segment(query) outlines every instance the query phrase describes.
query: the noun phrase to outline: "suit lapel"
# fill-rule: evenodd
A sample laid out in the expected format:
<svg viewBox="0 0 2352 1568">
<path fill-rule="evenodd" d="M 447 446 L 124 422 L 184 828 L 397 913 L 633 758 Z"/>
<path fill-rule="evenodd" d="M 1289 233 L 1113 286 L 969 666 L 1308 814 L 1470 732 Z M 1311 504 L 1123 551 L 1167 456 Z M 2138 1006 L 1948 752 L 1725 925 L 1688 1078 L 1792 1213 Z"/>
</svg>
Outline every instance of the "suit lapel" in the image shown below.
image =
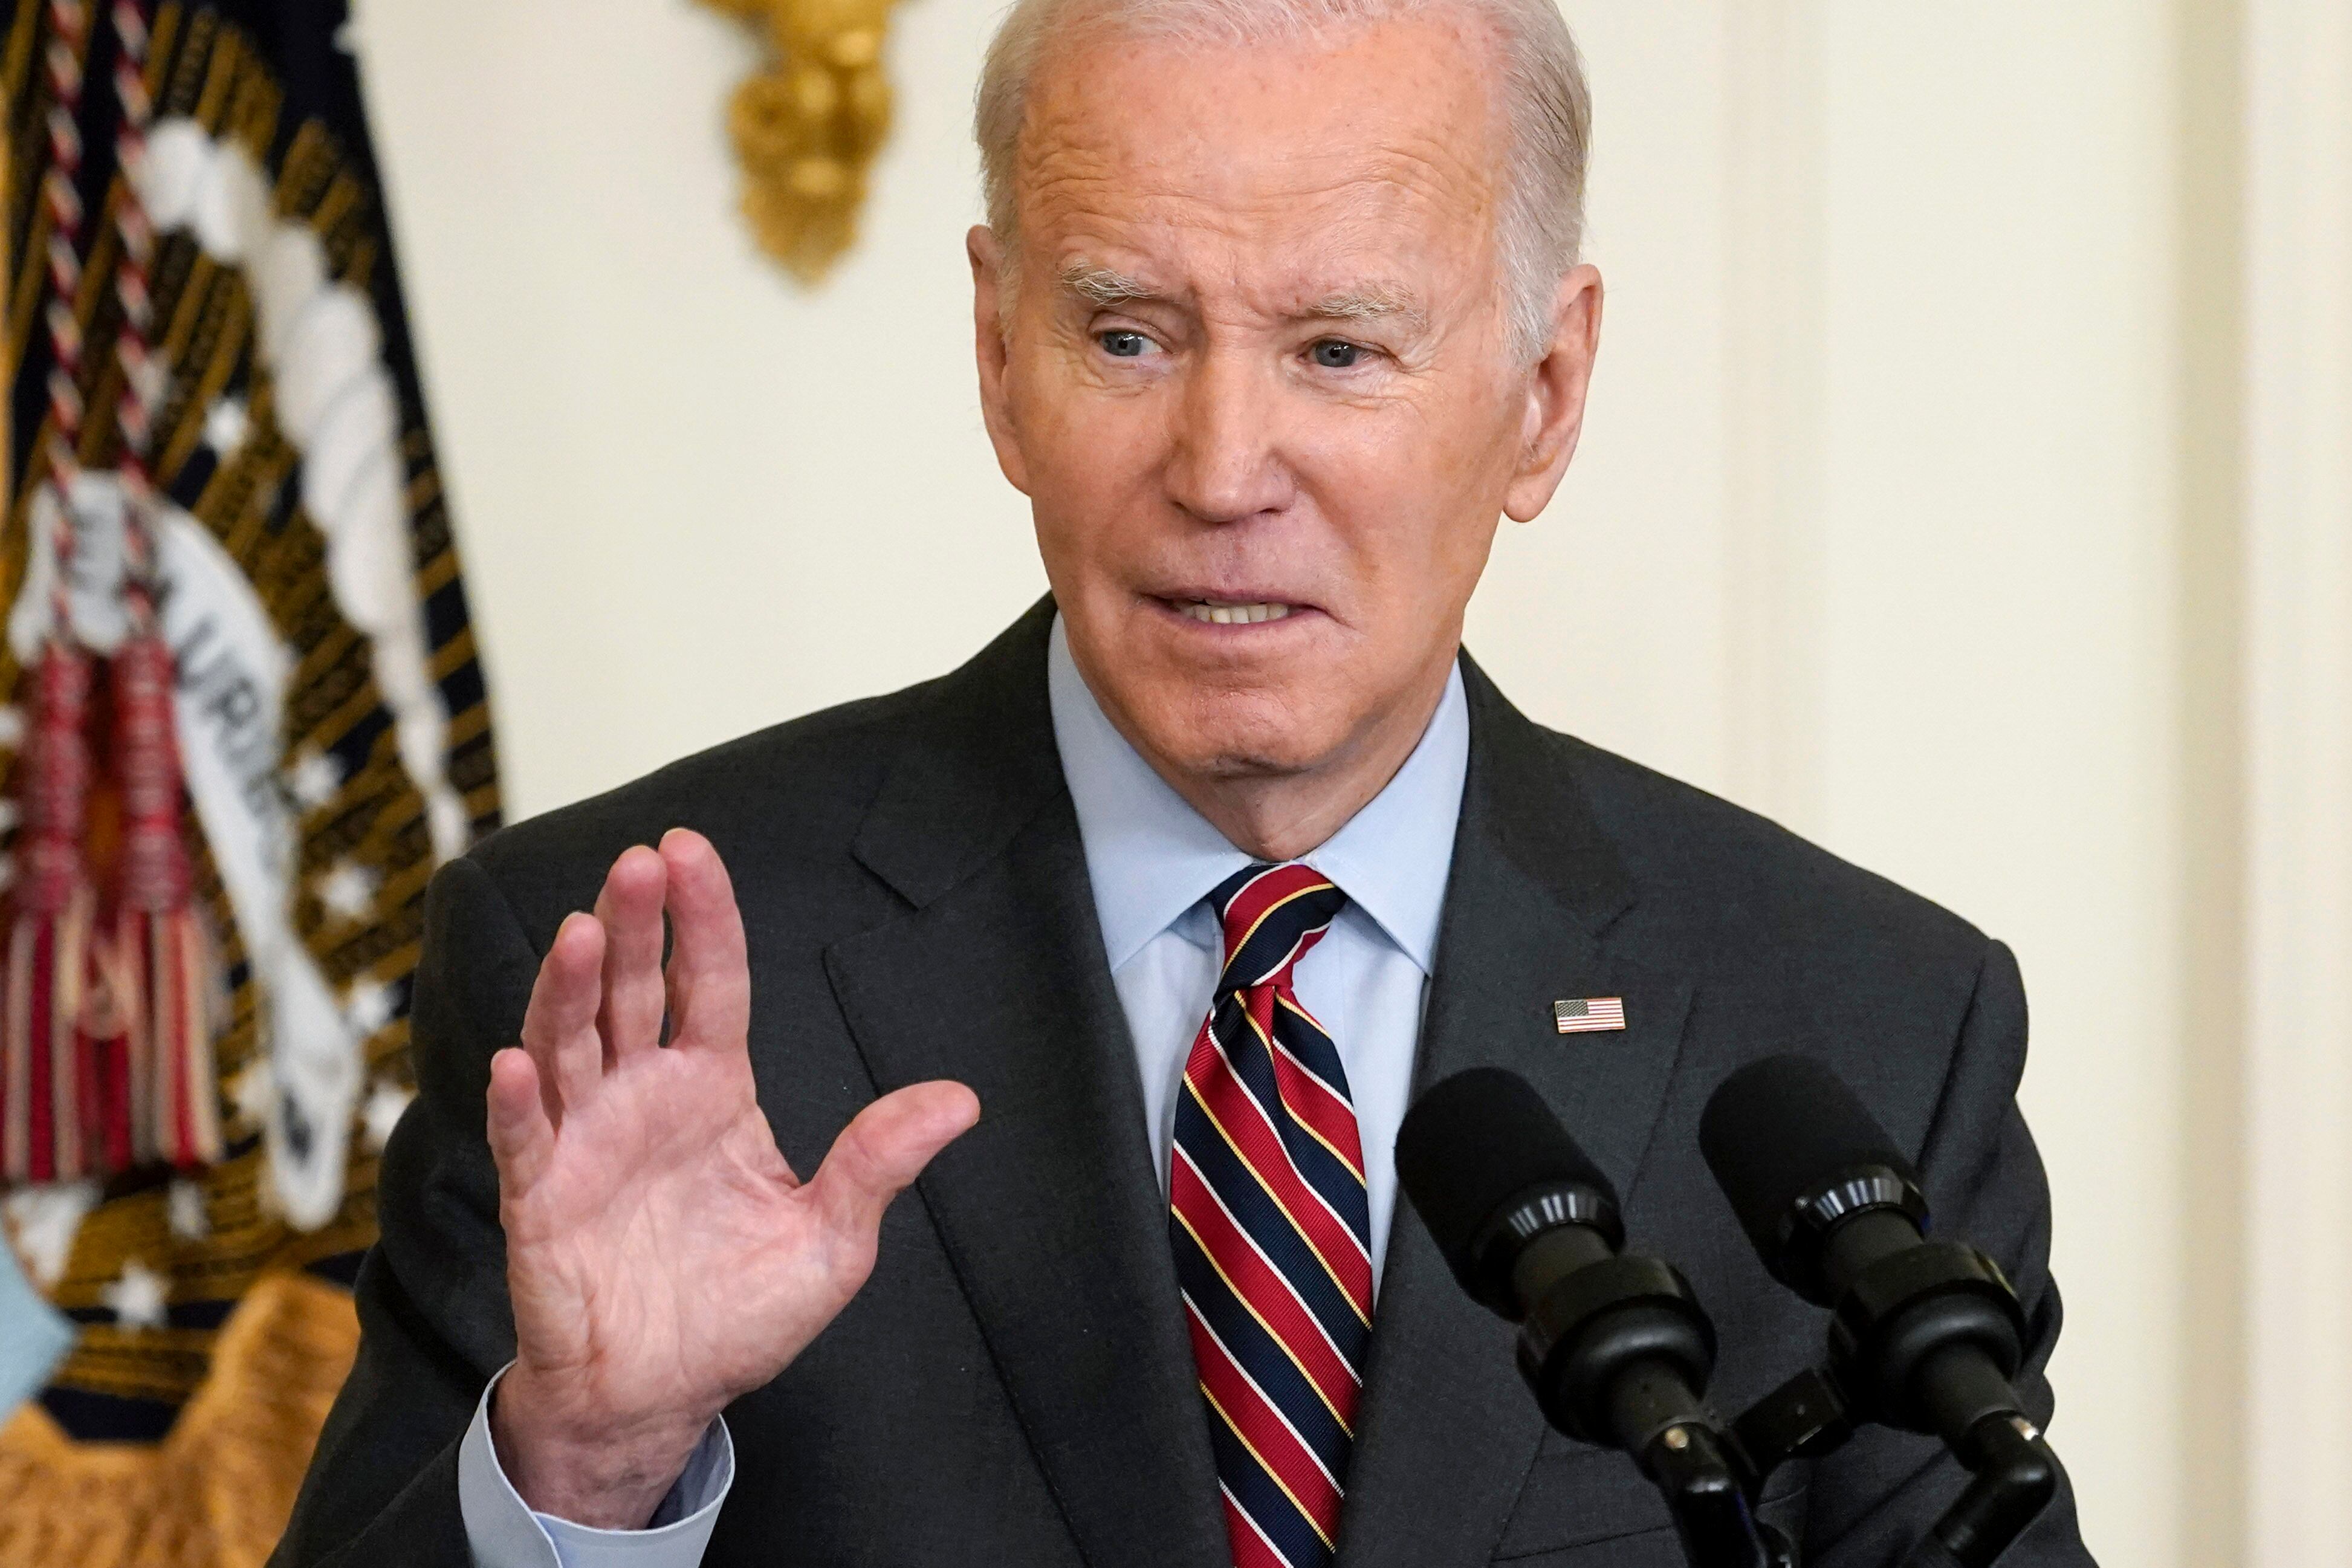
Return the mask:
<svg viewBox="0 0 2352 1568">
<path fill-rule="evenodd" d="M 837 943 L 825 953 L 829 979 L 878 1089 L 949 1077 L 973 1087 L 982 1105 L 981 1123 L 938 1158 L 919 1183 L 1030 1440 L 1081 1551 L 1098 1568 L 1216 1568 L 1229 1561 L 1216 1489 L 1129 1035 L 1108 977 L 1077 829 L 1054 747 L 1043 679 L 1047 604 L 943 688 L 930 725 L 898 761 L 859 835 L 858 857 L 916 907 L 900 919 Z"/>
<path fill-rule="evenodd" d="M 1080 1551 L 1097 1568 L 1223 1568 L 1230 1559 L 1130 1045 L 1104 958 L 1081 846 L 1054 745 L 1043 678 L 1048 601 L 938 689 L 860 829 L 856 854 L 909 904 L 908 913 L 829 948 L 826 972 L 878 1089 L 948 1076 L 971 1084 L 982 1102 L 982 1122 L 936 1160 L 919 1185 Z M 1630 1200 L 1673 1070 L 1692 991 L 1607 940 L 1634 891 L 1572 780 L 1574 745 L 1520 717 L 1465 656 L 1473 751 L 1414 1088 L 1481 1062 L 1509 1067 L 1533 1082 Z M 1417 1217 L 1401 1204 L 1391 1230 L 1341 1535 L 1340 1568 L 1450 1568 L 1486 1563 L 1535 1456 L 1543 1423 L 1516 1372 L 1511 1329 L 1462 1295 Z M 1622 995 L 1625 1032 L 1559 1037 L 1549 1012 L 1555 998 Z"/>
<path fill-rule="evenodd" d="M 1570 743 L 1538 730 L 1510 707 L 1465 656 L 1465 676 L 1472 708 L 1472 754 L 1433 985 L 1415 1068 L 1415 1091 L 1467 1066 L 1501 1065 L 1529 1079 L 1629 1198 L 1664 1102 L 1692 996 L 1688 984 L 1612 950 L 1604 938 L 1633 901 L 1633 888 L 1570 776 Z M 1463 1294 L 1418 1218 L 1401 1202 L 1392 1223 L 1340 1542 L 1339 1568 L 1433 1568 L 1486 1563 L 1536 1454 L 1544 1424 L 1516 1368 L 1512 1329 Z M 1557 998 L 1622 996 L 1628 1026 L 1623 1032 L 1559 1036 L 1550 1009 Z"/>
</svg>

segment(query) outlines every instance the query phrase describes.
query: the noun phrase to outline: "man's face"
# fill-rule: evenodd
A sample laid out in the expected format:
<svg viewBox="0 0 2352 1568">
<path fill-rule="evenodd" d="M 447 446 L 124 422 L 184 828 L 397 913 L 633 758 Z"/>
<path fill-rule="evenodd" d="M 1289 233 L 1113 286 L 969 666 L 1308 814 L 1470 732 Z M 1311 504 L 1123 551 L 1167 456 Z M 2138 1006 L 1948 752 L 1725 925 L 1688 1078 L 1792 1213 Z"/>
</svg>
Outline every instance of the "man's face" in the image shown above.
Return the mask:
<svg viewBox="0 0 2352 1568">
<path fill-rule="evenodd" d="M 1032 498 L 1039 546 L 1076 660 L 1115 725 L 1161 769 L 1205 780 L 1305 773 L 1343 763 L 1402 724 L 1417 734 L 1442 689 L 1501 513 L 1530 518 L 1549 498 L 1572 445 L 1591 348 L 1567 378 L 1514 351 L 1495 234 L 1504 148 L 1489 43 L 1441 16 L 1353 28 L 1276 46 L 1181 48 L 1151 41 L 1087 43 L 1050 58 L 1034 82 L 1016 166 L 1020 246 L 1012 300 L 1001 297 L 1002 261 L 985 230 L 973 237 L 984 405 L 1006 475 Z M 1561 297 L 1597 319 L 1597 285 Z"/>
</svg>

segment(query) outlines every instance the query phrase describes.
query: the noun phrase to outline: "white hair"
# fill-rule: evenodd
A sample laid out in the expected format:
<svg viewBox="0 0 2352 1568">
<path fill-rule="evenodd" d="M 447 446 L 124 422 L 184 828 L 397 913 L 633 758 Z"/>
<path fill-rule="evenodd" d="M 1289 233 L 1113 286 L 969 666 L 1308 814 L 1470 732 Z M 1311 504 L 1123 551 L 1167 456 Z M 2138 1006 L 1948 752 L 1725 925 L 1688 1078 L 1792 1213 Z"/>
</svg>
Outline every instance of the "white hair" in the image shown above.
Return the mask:
<svg viewBox="0 0 2352 1568">
<path fill-rule="evenodd" d="M 1389 20 L 1449 5 L 1493 29 L 1505 77 L 1504 115 L 1509 140 L 1496 238 L 1514 347 L 1529 363 L 1541 357 L 1554 331 L 1553 307 L 1558 283 L 1580 258 L 1591 121 L 1590 94 L 1580 54 L 1555 0 L 1013 0 L 989 49 L 977 95 L 975 119 L 988 219 L 1010 268 L 1016 246 L 1017 205 L 1013 175 L 1033 77 L 1055 43 L 1083 27 L 1123 37 L 1147 37 L 1188 43 L 1244 44 L 1299 36 L 1321 26 Z"/>
</svg>

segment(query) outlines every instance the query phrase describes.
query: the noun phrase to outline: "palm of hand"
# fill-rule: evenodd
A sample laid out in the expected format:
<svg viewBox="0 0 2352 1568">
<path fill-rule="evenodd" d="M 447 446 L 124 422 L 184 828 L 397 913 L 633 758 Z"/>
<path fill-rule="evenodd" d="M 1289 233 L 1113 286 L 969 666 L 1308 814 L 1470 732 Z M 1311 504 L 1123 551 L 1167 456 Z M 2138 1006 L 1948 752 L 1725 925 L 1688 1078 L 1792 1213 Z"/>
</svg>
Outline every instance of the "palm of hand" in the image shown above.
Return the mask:
<svg viewBox="0 0 2352 1568">
<path fill-rule="evenodd" d="M 749 985 L 742 927 L 722 865 L 700 836 L 680 831 L 616 860 L 593 915 L 570 916 L 549 947 L 525 1017 L 523 1047 L 494 1058 L 487 1115 L 498 1165 L 518 1355 L 493 1411 L 501 1454 L 528 1501 L 554 1501 L 583 1523 L 604 1512 L 641 1521 L 709 1422 L 728 1401 L 772 1379 L 843 1308 L 870 1273 L 883 1208 L 977 1113 L 970 1091 L 952 1084 L 916 1085 L 876 1101 L 849 1124 L 814 1178 L 802 1183 L 781 1155 L 755 1094 L 747 1045 Z M 666 908 L 674 949 L 666 973 L 661 964 Z"/>
<path fill-rule="evenodd" d="M 782 1158 L 752 1095 L 748 1061 L 739 1054 L 714 1058 L 672 1049 L 620 1065 L 592 1106 L 565 1117 L 549 1169 L 504 1212 L 518 1341 L 540 1370 L 577 1374 L 583 1395 L 605 1409 L 712 1408 L 763 1382 L 810 1340 L 862 1282 Z"/>
</svg>

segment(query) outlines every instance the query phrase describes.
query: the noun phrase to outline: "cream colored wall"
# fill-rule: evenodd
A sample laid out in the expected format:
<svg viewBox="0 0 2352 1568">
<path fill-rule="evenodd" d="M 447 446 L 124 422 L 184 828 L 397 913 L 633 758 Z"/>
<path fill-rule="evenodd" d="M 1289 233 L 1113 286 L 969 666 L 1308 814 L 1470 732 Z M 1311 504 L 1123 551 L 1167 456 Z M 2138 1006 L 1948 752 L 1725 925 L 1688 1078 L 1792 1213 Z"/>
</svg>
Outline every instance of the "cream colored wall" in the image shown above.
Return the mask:
<svg viewBox="0 0 2352 1568">
<path fill-rule="evenodd" d="M 536 811 L 619 783 L 683 752 L 814 707 L 915 681 L 962 658 L 1043 589 L 1020 499 L 998 479 L 977 420 L 961 249 L 975 174 L 961 126 L 987 22 L 982 7 L 948 1 L 914 7 L 893 45 L 901 123 L 878 184 L 859 261 L 820 297 L 796 295 L 753 252 L 738 222 L 720 104 L 755 56 L 734 25 L 685 0 L 625 5 L 616 0 L 373 0 L 356 8 L 362 61 L 439 434 L 488 664 L 511 802 Z"/>
<path fill-rule="evenodd" d="M 2042 1147 L 2057 1201 L 2054 1261 L 2071 1320 L 2056 1362 L 2057 1442 L 2078 1480 L 2091 1544 L 2114 1564 L 2182 1563 L 2179 1421 L 2183 1238 L 2169 1196 L 2184 1049 L 2178 932 L 2179 742 L 2174 731 L 2172 330 L 2168 14 L 2143 0 L 2074 0 L 2064 5 L 1833 6 L 1827 34 L 1826 413 L 1821 641 L 1822 832 L 1829 845 L 1966 913 L 2017 948 L 2032 1008 L 2032 1058 L 2022 1101 Z"/>
<path fill-rule="evenodd" d="M 2181 500 L 2216 481 L 2185 466 L 2186 354 L 2205 319 L 2185 286 L 2183 22 L 2234 7 L 2221 0 L 1986 0 L 1891 7 L 1872 0 L 1569 0 L 1599 93 L 1593 248 L 1612 284 L 1602 369 L 1582 455 L 1549 514 L 1505 534 L 1473 614 L 1472 646 L 1536 716 L 1750 803 L 1964 912 L 2017 946 L 2034 1001 L 2035 1047 L 2024 1098 L 2051 1168 L 2069 1311 L 2056 1429 L 2102 1558 L 2151 1568 L 2238 1562 L 2234 1445 L 2191 1439 L 2187 1411 L 2233 1413 L 2192 1376 L 2192 1351 L 2231 1350 L 2237 1291 L 2190 1289 L 2188 1147 L 2236 1158 L 2235 1114 L 2184 1092 L 2200 1076 L 2185 978 L 2236 969 L 2194 944 L 2200 847 L 2193 577 L 2211 520 Z M 1019 498 L 998 478 L 977 421 L 960 237 L 977 208 L 963 116 L 992 5 L 908 0 L 891 44 L 901 123 L 877 171 L 862 247 L 822 293 L 799 294 L 756 257 L 737 222 L 719 105 L 752 55 L 734 28 L 684 0 L 362 0 L 359 37 L 517 813 L 543 810 L 773 719 L 921 678 L 960 660 L 1042 590 Z"/>
<path fill-rule="evenodd" d="M 2238 1421 L 2245 1447 L 2252 1563 L 2343 1562 L 2342 1501 L 2352 1484 L 2352 1345 L 2343 1307 L 2352 1285 L 2352 10 L 2336 0 L 2250 0 L 2244 10 L 2243 416 L 2242 486 L 2246 732 L 2244 1208 L 2252 1288 L 2242 1310 L 2247 1394 Z"/>
</svg>

